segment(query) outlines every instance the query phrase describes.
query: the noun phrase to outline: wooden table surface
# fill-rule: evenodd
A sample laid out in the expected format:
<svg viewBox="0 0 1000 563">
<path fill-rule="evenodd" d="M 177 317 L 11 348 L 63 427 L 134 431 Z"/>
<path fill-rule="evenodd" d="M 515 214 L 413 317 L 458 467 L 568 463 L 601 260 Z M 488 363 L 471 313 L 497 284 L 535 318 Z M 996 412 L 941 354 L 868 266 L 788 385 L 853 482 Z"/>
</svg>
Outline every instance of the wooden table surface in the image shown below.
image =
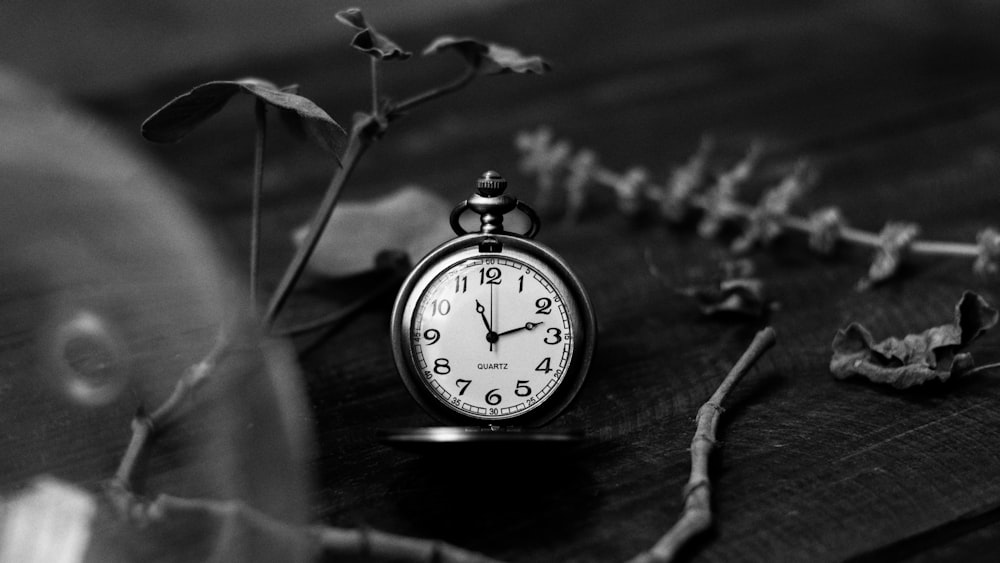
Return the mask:
<svg viewBox="0 0 1000 563">
<path fill-rule="evenodd" d="M 495 168 L 509 178 L 512 192 L 529 201 L 538 194 L 532 179 L 517 173 L 514 134 L 546 123 L 577 147 L 590 147 L 613 170 L 643 164 L 661 181 L 694 150 L 702 132 L 714 133 L 720 145 L 713 165 L 729 166 L 755 138 L 765 142 L 764 172 L 747 189 L 750 202 L 793 160 L 808 156 L 821 167 L 822 180 L 805 201 L 806 209 L 836 204 L 854 226 L 876 232 L 887 220 L 918 221 L 928 239 L 973 242 L 979 229 L 1000 223 L 1000 42 L 995 33 L 1000 12 L 990 6 L 941 1 L 885 2 L 715 2 L 678 5 L 648 2 L 509 2 L 420 18 L 389 17 L 389 4 L 363 4 L 377 26 L 414 51 L 441 34 L 474 35 L 545 55 L 556 69 L 550 75 L 488 77 L 399 121 L 367 155 L 347 187 L 346 199 L 374 198 L 408 182 L 425 186 L 456 202 L 466 197 L 480 172 Z M 623 561 L 654 543 L 680 514 L 694 416 L 763 321 L 705 318 L 675 288 L 688 285 L 724 257 L 724 245 L 653 221 L 637 224 L 595 205 L 575 226 L 550 220 L 538 238 L 562 254 L 592 293 L 601 329 L 595 364 L 574 406 L 554 427 L 583 427 L 591 439 L 572 455 L 540 459 L 417 456 L 385 447 L 374 439 L 377 428 L 433 424 L 401 386 L 392 361 L 387 324 L 391 298 L 380 300 L 301 358 L 316 438 L 314 514 L 325 523 L 437 538 L 510 561 Z M 828 259 L 811 254 L 799 236 L 751 256 L 780 307 L 769 316 L 779 341 L 729 399 L 712 465 L 717 524 L 681 555 L 693 561 L 991 560 L 1000 542 L 1000 394 L 995 375 L 903 393 L 856 381 L 835 381 L 828 371 L 833 335 L 853 320 L 864 323 L 881 339 L 948 322 L 962 290 L 975 290 L 995 304 L 1000 298 L 995 282 L 976 278 L 967 259 L 917 259 L 901 278 L 860 294 L 853 287 L 867 269 L 870 251 L 849 248 Z M 199 55 L 200 35 L 175 56 L 190 63 L 153 76 L 111 76 L 104 86 L 62 87 L 190 186 L 184 194 L 239 264 L 246 254 L 252 133 L 248 111 L 228 110 L 181 144 L 165 147 L 143 145 L 136 132 L 142 119 L 172 97 L 205 80 L 257 75 L 282 83 L 294 82 L 342 123 L 367 103 L 367 60 L 347 48 L 350 32 L 329 18 L 329 33 L 262 56 Z M 271 291 L 291 255 L 290 230 L 308 219 L 334 167 L 320 152 L 276 132 L 268 149 L 263 277 Z M 391 95 L 404 96 L 457 72 L 457 61 L 418 58 L 384 65 L 384 88 Z M 334 309 L 363 292 L 367 283 L 310 281 L 313 294 L 299 298 L 296 315 Z M 992 332 L 975 347 L 978 362 L 1000 361 L 1000 335 Z"/>
</svg>

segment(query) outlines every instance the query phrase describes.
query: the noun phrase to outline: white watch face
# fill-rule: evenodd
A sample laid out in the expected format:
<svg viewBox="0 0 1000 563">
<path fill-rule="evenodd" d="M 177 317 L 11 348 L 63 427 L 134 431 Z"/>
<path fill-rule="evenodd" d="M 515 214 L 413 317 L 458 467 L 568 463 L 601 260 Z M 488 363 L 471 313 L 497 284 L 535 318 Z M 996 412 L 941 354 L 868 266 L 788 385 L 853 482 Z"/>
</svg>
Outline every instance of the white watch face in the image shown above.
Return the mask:
<svg viewBox="0 0 1000 563">
<path fill-rule="evenodd" d="M 410 298 L 415 300 L 410 328 L 411 359 L 423 382 L 436 398 L 458 413 L 485 420 L 498 420 L 518 416 L 543 404 L 564 380 L 573 354 L 577 311 L 566 287 L 548 266 L 535 260 L 508 256 L 484 257 L 478 256 L 449 265 Z"/>
</svg>

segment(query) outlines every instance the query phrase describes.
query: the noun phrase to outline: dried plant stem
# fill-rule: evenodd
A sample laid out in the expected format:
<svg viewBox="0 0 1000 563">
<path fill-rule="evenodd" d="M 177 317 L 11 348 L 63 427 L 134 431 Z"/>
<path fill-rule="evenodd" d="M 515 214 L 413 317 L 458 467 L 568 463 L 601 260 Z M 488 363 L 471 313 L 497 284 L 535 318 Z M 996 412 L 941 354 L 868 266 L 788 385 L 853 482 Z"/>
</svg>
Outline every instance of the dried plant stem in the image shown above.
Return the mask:
<svg viewBox="0 0 1000 563">
<path fill-rule="evenodd" d="M 370 57 L 371 98 L 371 111 L 374 116 L 379 110 L 379 91 L 380 69 L 381 61 L 376 57 Z"/>
<path fill-rule="evenodd" d="M 229 346 L 228 330 L 223 328 L 213 347 L 201 361 L 190 368 L 178 380 L 171 394 L 163 404 L 149 415 L 141 407 L 132 420 L 132 434 L 129 444 L 117 469 L 109 484 L 110 489 L 117 491 L 130 491 L 132 474 L 146 446 L 154 434 L 176 421 L 182 408 L 196 388 L 200 386 L 213 371 Z"/>
<path fill-rule="evenodd" d="M 301 276 L 330 218 L 342 192 L 343 188 L 364 152 L 374 142 L 375 136 L 368 131 L 370 128 L 367 120 L 357 120 L 352 128 L 347 146 L 341 160 L 342 164 L 333 177 L 310 225 L 308 235 L 298 248 L 269 304 L 264 321 L 266 327 L 272 327 L 278 315 L 290 296 L 298 280 Z"/>
<path fill-rule="evenodd" d="M 391 109 L 387 116 L 390 121 L 402 116 L 406 112 L 417 106 L 461 89 L 470 83 L 478 74 L 476 69 L 472 67 L 467 67 L 465 72 L 455 80 L 440 87 L 431 89 L 392 105 Z"/>
<path fill-rule="evenodd" d="M 298 248 L 271 299 L 264 320 L 264 325 L 269 328 L 273 326 L 278 315 L 285 305 L 313 253 L 338 201 L 343 188 L 361 157 L 372 144 L 385 133 L 389 122 L 399 118 L 412 108 L 462 88 L 477 76 L 475 69 L 470 68 L 457 80 L 438 88 L 434 88 L 409 98 L 398 104 L 386 104 L 387 109 L 380 108 L 378 103 L 377 84 L 378 65 L 373 61 L 371 69 L 372 77 L 373 113 L 356 118 L 351 130 L 345 152 L 341 159 L 341 166 L 333 177 L 311 223 L 307 237 Z"/>
<path fill-rule="evenodd" d="M 306 548 L 316 559 L 408 562 L 413 563 L 500 563 L 496 559 L 440 541 L 399 535 L 368 528 L 349 529 L 320 525 L 302 526 L 279 520 L 239 500 L 223 500 L 196 498 L 186 498 L 162 495 L 151 501 L 144 501 L 125 491 L 123 495 L 127 511 L 123 513 L 143 526 L 175 519 L 197 518 L 201 522 L 207 517 L 229 531 L 230 537 L 224 541 L 236 541 L 240 538 L 253 537 L 263 541 L 269 539 L 286 542 L 287 547 L 294 545 Z"/>
<path fill-rule="evenodd" d="M 439 541 L 398 535 L 371 529 L 346 529 L 323 526 L 313 527 L 312 532 L 321 544 L 324 555 L 333 555 L 341 557 L 362 557 L 366 560 L 379 561 L 393 561 L 419 563 L 499 563 L 498 560 Z"/>
<path fill-rule="evenodd" d="M 967 372 L 963 373 L 963 377 L 968 377 L 973 375 L 977 375 L 984 372 L 994 370 L 1000 368 L 1000 363 L 993 363 L 989 364 L 985 364 L 980 366 L 977 366 Z"/>
<path fill-rule="evenodd" d="M 916 240 L 909 246 L 909 253 L 917 255 L 976 258 L 979 254 L 979 249 L 975 244 L 935 241 L 926 241 Z M 873 248 L 879 248 L 881 244 L 879 234 L 849 227 L 843 227 L 839 233 L 839 238 L 845 242 Z M 609 169 L 599 167 L 591 172 L 591 180 L 610 189 L 622 181 L 623 176 Z M 807 218 L 788 215 L 776 219 L 782 226 L 790 230 L 808 234 L 812 231 L 812 226 Z M 749 219 L 755 207 L 743 203 L 732 202 L 732 211 L 741 218 Z M 705 197 L 693 197 L 690 203 L 693 207 L 704 210 L 710 206 Z M 648 186 L 649 192 L 655 199 L 655 194 L 663 194 L 667 192 L 667 188 L 650 183 Z"/>
<path fill-rule="evenodd" d="M 717 427 L 720 415 L 723 411 L 721 404 L 728 394 L 763 354 L 776 343 L 775 331 L 769 326 L 760 331 L 708 401 L 698 410 L 696 431 L 691 444 L 691 472 L 688 482 L 684 488 L 684 510 L 679 520 L 657 542 L 652 548 L 632 559 L 632 563 L 662 563 L 672 561 L 679 549 L 692 538 L 708 529 L 712 523 L 711 499 L 710 492 L 711 486 L 708 472 L 709 458 L 716 442 Z"/>
<path fill-rule="evenodd" d="M 255 141 L 252 199 L 250 253 L 250 282 L 249 293 L 251 310 L 256 310 L 257 292 L 259 273 L 261 209 L 261 200 L 263 188 L 263 181 L 264 159 L 266 132 L 266 104 L 258 98 L 255 103 L 256 136 Z"/>
</svg>

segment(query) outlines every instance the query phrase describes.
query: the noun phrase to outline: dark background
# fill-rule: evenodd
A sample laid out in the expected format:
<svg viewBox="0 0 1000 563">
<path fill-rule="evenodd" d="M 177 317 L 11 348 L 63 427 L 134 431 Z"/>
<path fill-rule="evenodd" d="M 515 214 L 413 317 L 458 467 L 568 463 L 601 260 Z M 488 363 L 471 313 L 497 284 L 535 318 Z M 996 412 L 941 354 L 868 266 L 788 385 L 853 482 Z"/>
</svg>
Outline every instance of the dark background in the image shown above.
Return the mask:
<svg viewBox="0 0 1000 563">
<path fill-rule="evenodd" d="M 576 146 L 593 148 L 611 170 L 644 164 L 660 181 L 692 152 L 706 130 L 720 141 L 712 167 L 722 170 L 737 160 L 753 138 L 765 142 L 765 161 L 744 198 L 750 202 L 798 157 L 810 156 L 822 170 L 822 181 L 806 200 L 805 210 L 837 204 L 853 226 L 877 232 L 887 219 L 919 222 L 925 239 L 971 242 L 982 228 L 1000 223 L 1000 38 L 1000 10 L 986 2 L 421 2 L 360 2 L 372 24 L 415 52 L 441 34 L 471 35 L 546 56 L 556 69 L 551 75 L 488 77 L 399 121 L 365 157 L 344 197 L 366 199 L 417 182 L 458 202 L 483 170 L 498 169 L 511 180 L 511 191 L 531 201 L 534 182 L 516 172 L 515 132 L 547 123 Z M 705 277 L 725 254 L 724 245 L 654 221 L 636 225 L 605 207 L 592 206 L 577 226 L 549 221 L 539 237 L 572 264 L 591 291 L 602 329 L 596 364 L 574 408 L 556 426 L 583 426 L 592 440 L 570 457 L 552 459 L 426 458 L 392 450 L 375 442 L 376 427 L 430 424 L 398 381 L 388 348 L 388 297 L 367 309 L 301 359 L 316 435 L 314 515 L 325 522 L 436 538 L 514 561 L 623 560 L 651 545 L 679 514 L 694 416 L 762 322 L 703 318 L 690 301 L 672 291 Z M 802 238 L 793 236 L 753 258 L 780 308 L 770 316 L 780 341 L 729 399 L 713 464 L 716 528 L 683 554 L 694 560 L 988 560 L 1000 541 L 1000 390 L 993 375 L 902 393 L 863 383 L 834 381 L 827 370 L 833 334 L 853 320 L 865 323 L 879 339 L 945 323 L 964 288 L 996 301 L 996 282 L 975 278 L 968 259 L 916 259 L 901 278 L 862 294 L 853 289 L 868 265 L 869 250 L 846 248 L 830 259 L 810 254 Z M 172 97 L 203 81 L 255 75 L 283 84 L 293 82 L 343 124 L 368 103 L 368 60 L 348 47 L 351 32 L 332 18 L 346 4 L 220 2 L 90 3 L 7 1 L 0 27 L 0 59 L 63 93 L 98 116 L 104 125 L 186 182 L 183 194 L 236 264 L 245 262 L 253 132 L 248 101 L 235 104 L 177 146 L 147 146 L 137 134 L 140 121 Z M 328 156 L 275 130 L 268 148 L 264 257 L 264 288 L 272 290 L 292 253 L 288 232 L 308 219 L 334 167 Z M 384 92 L 398 98 L 445 80 L 461 69 L 457 59 L 419 58 L 384 65 Z M 295 314 L 334 309 L 362 293 L 369 282 L 311 280 Z M 988 334 L 974 349 L 980 363 L 1000 360 L 996 334 Z"/>
</svg>

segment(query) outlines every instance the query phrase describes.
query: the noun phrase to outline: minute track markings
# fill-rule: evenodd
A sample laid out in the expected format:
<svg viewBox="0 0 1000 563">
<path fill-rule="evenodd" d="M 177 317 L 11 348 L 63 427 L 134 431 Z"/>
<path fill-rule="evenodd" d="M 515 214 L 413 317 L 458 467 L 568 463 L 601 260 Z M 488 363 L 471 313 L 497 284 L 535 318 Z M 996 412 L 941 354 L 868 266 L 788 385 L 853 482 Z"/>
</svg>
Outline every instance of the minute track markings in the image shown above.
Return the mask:
<svg viewBox="0 0 1000 563">
<path fill-rule="evenodd" d="M 394 360 L 407 389 L 422 407 L 444 423 L 460 425 L 517 425 L 531 427 L 543 425 L 567 408 L 579 391 L 591 363 L 596 337 L 596 323 L 591 301 L 577 276 L 557 253 L 533 240 L 541 225 L 537 214 L 528 204 L 504 193 L 507 181 L 491 170 L 478 179 L 475 193 L 452 210 L 448 223 L 458 237 L 442 244 L 418 261 L 401 287 L 393 307 L 391 331 Z M 503 215 L 517 212 L 529 218 L 528 228 L 514 232 L 504 230 Z M 478 231 L 463 227 L 465 212 L 477 214 L 480 224 Z"/>
<path fill-rule="evenodd" d="M 565 286 L 551 281 L 547 276 L 554 275 L 544 264 L 527 264 L 511 258 L 490 257 L 461 260 L 450 265 L 429 281 L 413 312 L 413 358 L 420 373 L 425 374 L 427 390 L 450 409 L 471 414 L 486 420 L 503 420 L 534 409 L 545 402 L 562 381 L 567 358 L 571 357 L 573 348 L 571 319 L 575 304 L 565 292 Z M 535 369 L 545 361 L 548 370 Z M 540 304 L 547 313 L 539 315 Z M 442 310 L 443 299 L 450 301 Z M 467 278 L 468 284 L 455 282 Z"/>
</svg>

